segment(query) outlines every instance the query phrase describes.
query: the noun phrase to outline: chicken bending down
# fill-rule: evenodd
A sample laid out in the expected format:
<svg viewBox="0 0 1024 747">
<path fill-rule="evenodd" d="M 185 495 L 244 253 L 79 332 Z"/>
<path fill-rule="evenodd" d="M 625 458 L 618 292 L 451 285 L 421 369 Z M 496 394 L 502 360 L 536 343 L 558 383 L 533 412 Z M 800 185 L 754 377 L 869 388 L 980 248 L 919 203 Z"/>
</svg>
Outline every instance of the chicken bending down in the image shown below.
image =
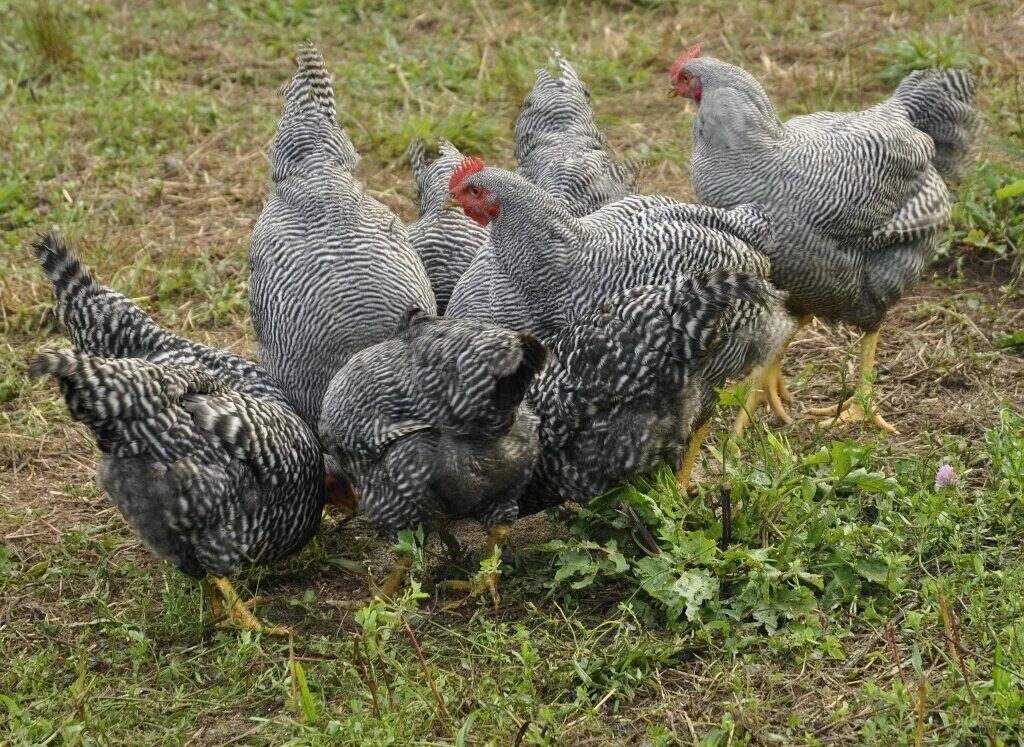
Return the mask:
<svg viewBox="0 0 1024 747">
<path fill-rule="evenodd" d="M 309 542 L 318 527 L 324 503 L 324 473 L 322 456 L 315 436 L 290 408 L 232 390 L 222 380 L 196 368 L 154 363 L 140 358 L 103 358 L 72 350 L 42 353 L 30 363 L 31 376 L 50 375 L 57 379 L 72 417 L 89 426 L 103 455 L 98 470 L 98 482 L 148 549 L 189 576 L 207 581 L 215 616 L 224 615 L 226 624 L 256 632 L 287 636 L 287 629 L 260 623 L 227 580 L 241 562 L 269 563 L 297 552 Z"/>
<path fill-rule="evenodd" d="M 534 476 L 519 501 L 519 515 L 531 514 L 567 500 L 584 503 L 618 484 L 631 473 L 648 472 L 660 462 L 689 471 L 712 411 L 704 403 L 715 401 L 715 392 L 734 371 L 727 366 L 710 366 L 736 326 L 734 317 L 741 306 L 766 309 L 781 305 L 782 299 L 766 279 L 740 272 L 720 270 L 619 292 L 558 332 L 551 343 L 550 362 L 529 391 L 527 401 L 539 418 L 540 458 Z"/>
<path fill-rule="evenodd" d="M 408 229 L 396 215 L 366 192 L 354 173 L 358 158 L 350 140 L 337 123 L 334 95 L 322 55 L 309 43 L 299 51 L 296 73 L 283 89 L 284 106 L 271 155 L 272 193 L 254 228 L 250 251 L 251 275 L 248 288 L 254 327 L 259 341 L 259 361 L 280 384 L 295 409 L 313 429 L 318 428 L 323 397 L 333 376 L 355 352 L 388 338 L 410 306 L 434 311 L 434 300 L 426 270 L 409 241 Z"/>
<path fill-rule="evenodd" d="M 518 175 L 486 166 L 478 159 L 467 159 L 452 176 L 451 193 L 467 214 L 491 224 L 489 241 L 454 290 L 448 315 L 532 331 L 549 344 L 560 331 L 610 297 L 634 287 L 666 284 L 680 278 L 727 269 L 767 281 L 771 263 L 763 250 L 771 238 L 771 222 L 757 205 L 746 205 L 727 211 L 696 205 L 680 204 L 658 196 L 628 196 L 581 219 L 570 214 L 556 199 Z M 717 380 L 719 370 L 729 379 L 745 376 L 774 357 L 793 329 L 794 323 L 777 297 L 761 305 L 739 296 L 724 316 L 729 331 L 719 337 L 703 362 L 710 379 Z M 707 413 L 696 421 L 705 422 L 718 400 L 712 391 L 696 388 L 704 400 L 694 405 L 696 412 Z M 687 467 L 679 471 L 680 482 L 688 488 L 691 473 Z M 700 437 L 694 439 L 694 456 Z M 683 463 L 692 467 L 692 457 Z"/>
<path fill-rule="evenodd" d="M 618 162 L 610 150 L 604 135 L 597 127 L 590 92 L 569 63 L 555 50 L 554 56 L 559 69 L 557 78 L 541 67 L 536 73 L 536 83 L 525 102 L 515 126 L 515 155 L 518 165 L 517 173 L 556 197 L 577 218 L 638 191 L 638 172 L 642 164 L 638 161 Z"/>
<path fill-rule="evenodd" d="M 888 432 L 896 432 L 877 410 L 872 386 L 879 329 L 889 309 L 917 282 L 938 236 L 950 217 L 950 196 L 943 178 L 958 175 L 981 126 L 972 105 L 977 85 L 969 72 L 958 70 L 926 70 L 910 73 L 890 98 L 869 109 L 851 113 L 822 112 L 780 121 L 759 81 L 740 68 L 701 54 L 699 45 L 679 58 L 669 73 L 674 92 L 697 102 L 691 177 L 700 202 L 724 209 L 755 201 L 769 212 L 776 230 L 767 250 L 772 257 L 772 281 L 789 294 L 789 307 L 794 316 L 848 322 L 864 331 L 855 395 L 836 406 L 808 411 L 811 415 L 828 417 L 827 426 L 850 421 L 867 421 Z M 763 396 L 784 419 L 788 418 L 779 402 L 787 395 L 778 359 L 762 377 Z M 740 433 L 749 421 L 742 414 L 734 429 Z"/>
<path fill-rule="evenodd" d="M 488 230 L 459 211 L 445 209 L 449 194 L 448 186 L 451 174 L 464 157 L 450 142 L 440 140 L 438 157 L 428 162 L 423 141 L 418 139 L 409 144 L 408 154 L 419 195 L 419 219 L 409 227 L 410 242 L 422 260 L 434 292 L 438 314 L 443 315 L 454 286 L 481 247 L 487 242 Z"/>
<path fill-rule="evenodd" d="M 362 511 L 381 533 L 394 540 L 399 531 L 450 519 L 474 518 L 489 531 L 492 545 L 500 546 L 507 528 L 518 516 L 518 496 L 532 473 L 538 456 L 537 419 L 522 403 L 527 388 L 543 365 L 547 351 L 533 336 L 481 324 L 437 317 L 413 310 L 393 338 L 355 354 L 333 380 L 325 398 L 320 428 L 321 441 L 360 495 Z M 409 562 L 402 558 L 380 593 L 392 595 L 401 585 Z M 487 583 L 493 597 L 497 601 L 497 577 Z"/>
<path fill-rule="evenodd" d="M 31 368 L 35 375 L 50 374 L 59 379 L 71 414 L 92 428 L 104 456 L 99 469 L 100 484 L 148 548 L 192 576 L 214 575 L 207 587 L 216 616 L 227 615 L 226 623 L 252 630 L 264 630 L 226 578 L 243 558 L 268 562 L 300 550 L 316 530 L 325 500 L 344 503 L 348 495 L 329 488 L 315 434 L 293 413 L 278 385 L 257 365 L 239 356 L 187 340 L 157 325 L 136 304 L 118 292 L 98 284 L 61 237 L 47 233 L 34 245 L 35 253 L 53 287 L 56 314 L 78 351 L 42 354 Z"/>
</svg>

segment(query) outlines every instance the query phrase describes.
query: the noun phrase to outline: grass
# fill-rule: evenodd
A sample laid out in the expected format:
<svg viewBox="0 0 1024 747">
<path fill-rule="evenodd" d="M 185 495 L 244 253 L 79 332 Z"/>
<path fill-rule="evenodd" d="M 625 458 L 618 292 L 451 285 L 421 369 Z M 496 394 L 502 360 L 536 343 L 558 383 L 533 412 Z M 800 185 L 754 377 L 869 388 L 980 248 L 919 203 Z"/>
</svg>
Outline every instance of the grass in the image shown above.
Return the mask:
<svg viewBox="0 0 1024 747">
<path fill-rule="evenodd" d="M 424 7 L 394 0 L 320 4 L 306 0 L 179 4 L 88 1 L 46 5 L 0 0 L 0 24 L 15 31 L 0 43 L 0 123 L 7 146 L 0 167 L 0 347 L 0 657 L 0 744 L 327 744 L 828 744 L 1019 744 L 1023 673 L 1024 427 L 1024 300 L 1021 289 L 1022 115 L 1014 9 L 1009 3 L 867 4 L 711 2 L 679 8 L 665 1 L 555 4 L 479 0 Z M 380 580 L 390 555 L 363 522 L 324 527 L 313 545 L 286 563 L 242 573 L 238 585 L 270 596 L 264 616 L 297 629 L 294 658 L 282 642 L 221 632 L 205 617 L 199 588 L 148 555 L 92 482 L 97 452 L 46 384 L 28 382 L 25 363 L 36 349 L 60 342 L 46 287 L 25 246 L 36 231 L 64 229 L 102 279 L 127 293 L 174 331 L 249 355 L 254 349 L 246 298 L 246 242 L 267 193 L 267 157 L 293 49 L 308 36 L 318 41 L 334 74 L 340 115 L 362 155 L 360 173 L 369 189 L 409 219 L 415 211 L 404 152 L 410 137 L 445 135 L 465 150 L 508 166 L 514 117 L 551 45 L 559 47 L 590 85 L 601 124 L 618 151 L 646 157 L 645 189 L 688 198 L 687 161 L 692 111 L 664 99 L 666 68 L 699 31 L 706 52 L 741 63 L 761 78 L 784 117 L 822 108 L 857 108 L 882 99 L 906 70 L 934 63 L 968 64 L 979 72 L 986 131 L 977 169 L 959 185 L 954 220 L 923 285 L 896 308 L 882 333 L 878 390 L 885 413 L 904 433 L 886 441 L 867 430 L 823 434 L 806 424 L 754 432 L 741 449 L 706 453 L 701 495 L 681 496 L 666 474 L 639 479 L 584 509 L 519 522 L 505 557 L 502 605 L 446 613 L 437 580 L 479 567 L 478 531 L 462 526 L 425 544 L 411 597 L 353 613 L 334 603 L 366 594 L 366 570 Z M 801 333 L 786 369 L 806 406 L 833 402 L 855 357 L 856 337 L 816 324 Z M 631 504 L 660 540 L 661 555 L 643 554 L 617 505 Z M 722 485 L 732 492 L 732 542 L 720 548 Z M 956 467 L 959 485 L 938 490 L 934 473 L 945 462 Z"/>
</svg>

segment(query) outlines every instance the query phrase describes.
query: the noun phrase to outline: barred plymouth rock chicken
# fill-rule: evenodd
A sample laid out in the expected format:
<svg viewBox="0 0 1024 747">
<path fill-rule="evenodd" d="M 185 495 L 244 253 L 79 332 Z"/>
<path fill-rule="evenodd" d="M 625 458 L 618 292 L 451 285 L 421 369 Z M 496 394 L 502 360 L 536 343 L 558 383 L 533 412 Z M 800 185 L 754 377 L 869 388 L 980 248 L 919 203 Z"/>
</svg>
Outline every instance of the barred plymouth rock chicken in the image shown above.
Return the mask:
<svg viewBox="0 0 1024 747">
<path fill-rule="evenodd" d="M 950 197 L 942 176 L 957 175 L 979 129 L 979 121 L 972 106 L 976 86 L 973 76 L 962 70 L 929 70 L 910 73 L 889 100 L 855 113 L 817 113 L 780 122 L 758 80 L 740 68 L 700 54 L 699 45 L 680 57 L 669 74 L 675 93 L 698 101 L 691 174 L 700 201 L 723 209 L 753 201 L 764 205 L 772 217 L 776 234 L 768 249 L 772 257 L 774 283 L 789 293 L 789 308 L 805 322 L 812 316 L 853 324 L 863 330 L 857 393 L 837 406 L 808 411 L 812 415 L 829 417 L 828 426 L 843 421 L 867 421 L 894 433 L 871 402 L 875 352 L 880 326 L 889 308 L 917 283 L 925 263 L 950 215 Z M 791 421 L 781 402 L 790 398 L 781 375 L 781 355 L 762 375 L 760 384 L 734 427 L 742 433 L 750 410 L 766 400 L 783 421 Z"/>
<path fill-rule="evenodd" d="M 319 424 L 322 400 L 332 377 L 355 352 L 388 338 L 410 306 L 433 312 L 436 307 L 427 274 L 409 239 L 407 228 L 392 211 L 368 195 L 353 173 L 358 158 L 350 141 L 337 124 L 334 95 L 322 56 L 312 44 L 305 45 L 298 56 L 298 70 L 283 90 L 285 103 L 271 157 L 273 190 L 271 196 L 254 229 L 250 252 L 251 276 L 248 288 L 254 326 L 259 339 L 259 361 L 281 385 L 294 408 L 314 430 Z"/>
<path fill-rule="evenodd" d="M 632 287 L 666 283 L 701 272 L 732 269 L 763 280 L 770 274 L 770 259 L 760 250 L 770 241 L 770 222 L 758 206 L 743 206 L 730 211 L 673 202 L 665 197 L 628 196 L 581 219 L 575 217 L 555 198 L 518 175 L 486 166 L 477 158 L 466 159 L 452 177 L 452 196 L 469 216 L 492 225 L 489 242 L 456 287 L 449 305 L 449 315 L 532 331 L 548 343 L 562 329 L 606 299 Z M 718 337 L 705 362 L 706 370 L 732 378 L 749 373 L 750 369 L 775 354 L 794 326 L 779 300 L 757 305 L 739 297 L 723 315 L 729 333 Z M 706 428 L 701 426 L 678 475 L 685 486 Z M 712 396 L 694 406 L 702 414 L 696 422 L 705 426 L 717 399 Z"/>
<path fill-rule="evenodd" d="M 434 292 L 438 314 L 444 314 L 452 290 L 488 237 L 488 230 L 461 212 L 445 208 L 449 195 L 448 187 L 451 174 L 463 158 L 458 149 L 446 140 L 440 140 L 438 157 L 428 162 L 423 141 L 416 139 L 410 143 L 408 154 L 419 195 L 419 218 L 409 229 L 411 243 L 423 262 Z"/>
<path fill-rule="evenodd" d="M 725 270 L 676 279 L 668 284 L 635 288 L 619 293 L 559 331 L 552 340 L 550 361 L 529 392 L 527 401 L 539 418 L 541 456 L 534 476 L 519 500 L 520 515 L 528 515 L 569 499 L 583 503 L 615 486 L 632 473 L 648 471 L 660 463 L 678 465 L 692 440 L 699 437 L 708 415 L 701 404 L 715 400 L 715 388 L 723 386 L 730 370 L 709 367 L 716 350 L 729 343 L 729 311 L 739 300 L 767 310 L 783 301 L 763 277 Z"/>
<path fill-rule="evenodd" d="M 527 387 L 544 364 L 546 350 L 532 335 L 481 324 L 435 317 L 413 309 L 395 337 L 357 353 L 334 378 L 325 397 L 320 429 L 321 441 L 359 493 L 362 512 L 381 531 L 393 539 L 400 530 L 462 517 L 476 518 L 489 530 L 492 549 L 502 545 L 509 524 L 517 518 L 517 500 L 534 467 L 538 454 L 536 417 L 521 405 Z M 402 583 L 409 558 L 402 558 L 381 591 L 392 596 Z M 497 599 L 497 578 L 490 579 L 491 594 Z"/>
<path fill-rule="evenodd" d="M 573 216 L 581 217 L 637 191 L 640 161 L 618 162 L 611 152 L 604 135 L 598 128 L 590 101 L 590 92 L 569 63 L 555 50 L 554 55 L 560 73 L 557 78 L 543 68 L 537 70 L 535 86 L 526 100 L 515 126 L 515 153 L 519 174 L 561 200 Z"/>
<path fill-rule="evenodd" d="M 227 579 L 241 561 L 271 562 L 300 550 L 317 530 L 325 499 L 324 462 L 316 436 L 288 406 L 279 388 L 257 365 L 235 355 L 191 342 L 158 326 L 131 300 L 97 283 L 61 238 L 47 234 L 36 245 L 37 256 L 53 285 L 58 315 L 78 350 L 42 353 L 32 364 L 29 373 L 57 377 L 72 416 L 90 427 L 104 456 L 98 469 L 99 483 L 149 550 L 190 575 L 204 580 L 216 616 L 226 613 L 226 623 L 249 630 L 283 634 L 288 631 L 260 624 Z"/>
</svg>

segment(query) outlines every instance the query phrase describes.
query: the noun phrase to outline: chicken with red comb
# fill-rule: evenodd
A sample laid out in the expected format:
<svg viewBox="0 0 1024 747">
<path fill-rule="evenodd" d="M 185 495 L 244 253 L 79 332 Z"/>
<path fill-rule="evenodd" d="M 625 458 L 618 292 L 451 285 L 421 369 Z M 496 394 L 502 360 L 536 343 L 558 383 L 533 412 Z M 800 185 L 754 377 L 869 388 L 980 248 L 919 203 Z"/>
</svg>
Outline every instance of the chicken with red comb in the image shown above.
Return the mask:
<svg viewBox="0 0 1024 747">
<path fill-rule="evenodd" d="M 808 410 L 809 415 L 827 417 L 826 426 L 853 421 L 865 421 L 891 433 L 896 431 L 878 412 L 873 399 L 874 362 L 879 329 L 891 307 L 916 284 L 950 216 L 950 196 L 942 177 L 957 174 L 980 128 L 973 104 L 976 86 L 972 74 L 962 70 L 926 70 L 911 72 L 890 98 L 867 110 L 850 113 L 819 112 L 781 122 L 761 84 L 747 71 L 717 59 L 695 55 L 692 49 L 674 63 L 670 76 L 676 92 L 698 102 L 690 173 L 697 196 L 705 204 L 725 209 L 752 202 L 763 205 L 775 224 L 775 235 L 766 248 L 772 259 L 772 280 L 789 294 L 789 310 L 804 322 L 815 317 L 852 324 L 863 331 L 858 382 L 853 395 L 830 407 Z M 792 422 L 782 403 L 790 397 L 781 374 L 781 357 L 765 370 L 733 429 L 739 434 L 749 422 L 748 412 L 766 401 L 784 422 Z"/>
</svg>

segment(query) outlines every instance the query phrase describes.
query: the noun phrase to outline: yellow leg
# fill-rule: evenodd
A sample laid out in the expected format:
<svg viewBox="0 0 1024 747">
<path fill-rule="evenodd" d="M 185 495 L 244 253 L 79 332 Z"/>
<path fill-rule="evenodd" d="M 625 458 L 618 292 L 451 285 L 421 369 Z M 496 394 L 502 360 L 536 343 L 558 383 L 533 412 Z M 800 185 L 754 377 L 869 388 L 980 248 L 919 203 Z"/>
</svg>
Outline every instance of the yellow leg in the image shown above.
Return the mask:
<svg viewBox="0 0 1024 747">
<path fill-rule="evenodd" d="M 467 596 L 446 606 L 448 610 L 455 609 L 480 596 L 485 590 L 489 591 L 493 603 L 496 608 L 500 602 L 499 588 L 500 572 L 496 571 L 487 575 L 485 585 L 474 582 L 457 580 L 449 580 L 443 585 L 448 589 L 468 592 Z M 496 551 L 500 554 L 511 528 L 509 524 L 501 524 L 490 529 L 488 533 L 488 557 L 492 557 Z"/>
<path fill-rule="evenodd" d="M 693 469 L 699 456 L 701 447 L 710 429 L 710 420 L 701 425 L 693 435 L 679 470 L 676 475 L 678 484 L 682 490 L 688 491 L 691 485 Z"/>
<path fill-rule="evenodd" d="M 782 371 L 782 362 L 790 344 L 800 329 L 808 324 L 813 319 L 809 314 L 799 318 L 795 330 L 785 342 L 771 363 L 754 371 L 749 380 L 749 392 L 746 400 L 733 425 L 732 434 L 737 437 L 741 436 L 750 424 L 753 413 L 763 404 L 767 403 L 774 414 L 785 424 L 793 423 L 793 419 L 787 411 L 785 405 L 793 402 L 794 398 L 787 386 Z"/>
<path fill-rule="evenodd" d="M 243 602 L 231 583 L 226 577 L 212 577 L 205 588 L 212 594 L 219 595 L 222 604 L 212 605 L 215 616 L 219 612 L 226 617 L 217 626 L 222 627 L 230 627 L 264 634 L 287 637 L 291 635 L 291 631 L 284 627 L 266 625 L 259 621 L 251 611 L 251 607 L 261 601 L 257 596 L 247 602 Z"/>
<path fill-rule="evenodd" d="M 376 593 L 372 594 L 370 600 L 386 600 L 395 597 L 402 589 L 405 583 L 405 579 L 412 564 L 413 558 L 407 555 L 398 555 L 392 570 Z M 366 606 L 368 601 L 366 597 L 353 599 L 333 601 L 332 605 L 341 609 L 358 609 Z"/>
<path fill-rule="evenodd" d="M 396 558 L 395 566 L 381 587 L 376 596 L 385 599 L 389 599 L 397 595 L 404 585 L 406 576 L 412 564 L 412 557 L 405 555 Z"/>
<path fill-rule="evenodd" d="M 841 423 L 854 422 L 869 422 L 890 434 L 898 434 L 897 430 L 884 419 L 871 405 L 873 391 L 872 378 L 875 366 L 876 351 L 879 331 L 864 334 L 861 344 L 857 390 L 854 395 L 841 404 L 823 408 L 813 408 L 806 411 L 811 416 L 829 418 L 822 423 L 825 428 L 830 428 Z"/>
</svg>

